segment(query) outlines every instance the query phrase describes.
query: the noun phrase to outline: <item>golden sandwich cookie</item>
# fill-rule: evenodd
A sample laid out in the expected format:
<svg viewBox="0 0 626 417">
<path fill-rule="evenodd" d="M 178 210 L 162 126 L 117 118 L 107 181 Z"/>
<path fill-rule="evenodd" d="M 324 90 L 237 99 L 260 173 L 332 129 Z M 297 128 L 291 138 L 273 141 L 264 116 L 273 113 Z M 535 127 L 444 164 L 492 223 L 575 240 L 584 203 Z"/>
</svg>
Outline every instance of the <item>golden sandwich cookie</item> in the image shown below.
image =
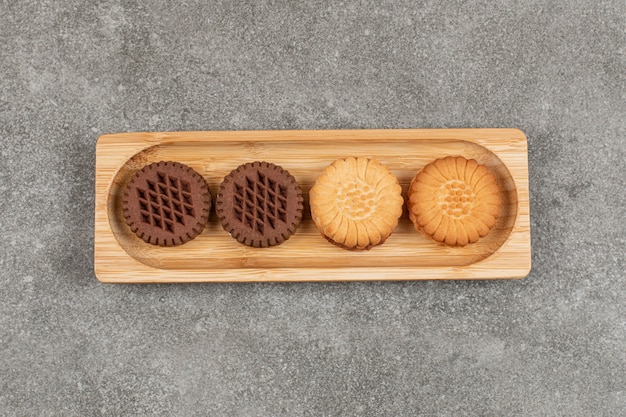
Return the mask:
<svg viewBox="0 0 626 417">
<path fill-rule="evenodd" d="M 391 234 L 398 224 L 398 219 L 402 213 L 403 201 L 401 188 L 396 177 L 384 166 L 374 159 L 349 157 L 332 162 L 318 178 L 310 191 L 310 202 L 312 218 L 317 227 L 326 238 L 339 246 L 349 249 L 367 249 L 383 243 Z"/>
<path fill-rule="evenodd" d="M 477 241 L 488 234 L 490 230 L 495 224 L 499 214 L 501 205 L 500 190 L 495 177 L 486 166 L 478 164 L 477 160 L 450 156 L 438 159 L 425 166 L 411 182 L 408 193 L 408 204 L 409 216 L 416 229 L 438 242 L 451 246 L 463 246 Z"/>
</svg>

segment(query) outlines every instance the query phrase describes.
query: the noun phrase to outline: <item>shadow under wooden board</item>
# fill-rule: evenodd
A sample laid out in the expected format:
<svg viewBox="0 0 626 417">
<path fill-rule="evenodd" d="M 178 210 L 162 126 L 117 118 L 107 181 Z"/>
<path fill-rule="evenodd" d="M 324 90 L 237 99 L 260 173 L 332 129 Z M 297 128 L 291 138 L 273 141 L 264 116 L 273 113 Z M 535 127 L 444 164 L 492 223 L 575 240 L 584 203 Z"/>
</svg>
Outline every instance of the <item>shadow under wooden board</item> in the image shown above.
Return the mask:
<svg viewBox="0 0 626 417">
<path fill-rule="evenodd" d="M 531 266 L 527 141 L 522 131 L 515 129 L 390 129 L 382 130 L 246 131 L 120 133 L 100 136 L 96 149 L 95 272 L 100 281 L 110 283 L 151 283 L 387 280 L 522 278 L 529 273 Z M 503 205 L 496 225 L 486 237 L 465 247 L 447 247 L 430 240 L 414 229 L 405 209 L 397 228 L 384 244 L 365 251 L 347 251 L 327 242 L 313 224 L 308 205 L 308 193 L 318 175 L 334 160 L 348 156 L 374 157 L 389 168 L 402 185 L 404 199 L 410 181 L 422 167 L 435 159 L 450 155 L 460 155 L 486 165 L 495 175 L 500 186 Z M 241 164 L 255 160 L 272 162 L 287 169 L 302 186 L 305 199 L 305 213 L 300 227 L 288 241 L 270 248 L 252 248 L 240 244 L 222 229 L 214 212 L 210 216 L 206 227 L 196 239 L 177 247 L 158 247 L 146 243 L 135 235 L 125 223 L 122 213 L 122 193 L 129 179 L 145 165 L 159 161 L 177 161 L 188 165 L 205 177 L 214 198 L 224 176 Z"/>
</svg>

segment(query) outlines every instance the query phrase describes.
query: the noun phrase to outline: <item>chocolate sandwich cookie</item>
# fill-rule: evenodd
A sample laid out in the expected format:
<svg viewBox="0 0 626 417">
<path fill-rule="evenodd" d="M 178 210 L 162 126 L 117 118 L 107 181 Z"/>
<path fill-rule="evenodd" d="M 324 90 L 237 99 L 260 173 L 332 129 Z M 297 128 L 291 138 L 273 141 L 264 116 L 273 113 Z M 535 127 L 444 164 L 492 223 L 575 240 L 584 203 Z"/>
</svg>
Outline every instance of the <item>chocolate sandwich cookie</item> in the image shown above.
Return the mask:
<svg viewBox="0 0 626 417">
<path fill-rule="evenodd" d="M 203 177 L 191 168 L 178 162 L 157 162 L 144 167 L 134 175 L 127 185 L 123 198 L 123 211 L 126 222 L 133 232 L 147 243 L 162 246 L 173 246 L 185 243 L 195 238 L 203 229 L 207 221 L 211 205 L 211 194 Z"/>
<path fill-rule="evenodd" d="M 292 175 L 281 167 L 270 163 L 258 161 L 241 165 L 225 177 L 219 189 L 216 201 L 216 211 L 223 227 L 234 238 L 243 244 L 254 247 L 264 247 L 277 245 L 288 239 L 295 231 L 302 219 L 303 205 L 303 198 L 301 188 Z"/>
</svg>

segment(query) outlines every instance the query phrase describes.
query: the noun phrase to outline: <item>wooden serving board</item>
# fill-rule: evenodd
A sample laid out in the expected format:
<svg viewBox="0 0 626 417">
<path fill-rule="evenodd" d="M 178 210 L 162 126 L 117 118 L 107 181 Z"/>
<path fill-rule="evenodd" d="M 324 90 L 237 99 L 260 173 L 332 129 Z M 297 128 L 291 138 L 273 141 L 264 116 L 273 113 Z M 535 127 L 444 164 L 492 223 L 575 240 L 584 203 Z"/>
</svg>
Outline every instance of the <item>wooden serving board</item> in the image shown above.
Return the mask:
<svg viewBox="0 0 626 417">
<path fill-rule="evenodd" d="M 515 129 L 393 129 L 386 130 L 240 131 L 141 133 L 120 133 L 100 136 L 96 149 L 95 260 L 95 273 L 100 281 L 110 283 L 147 283 L 287 281 L 400 280 L 522 278 L 528 274 L 531 265 L 527 141 L 522 131 Z M 427 238 L 415 230 L 405 209 L 397 228 L 384 244 L 367 251 L 347 251 L 328 243 L 320 234 L 311 219 L 308 203 L 308 193 L 316 178 L 328 164 L 341 157 L 352 156 L 374 157 L 391 169 L 402 185 L 405 198 L 409 182 L 423 166 L 437 158 L 448 155 L 461 155 L 487 165 L 496 176 L 502 189 L 503 206 L 497 224 L 487 236 L 476 243 L 462 248 L 446 247 Z M 224 176 L 242 163 L 259 160 L 272 162 L 287 169 L 302 186 L 305 198 L 304 218 L 297 232 L 287 241 L 275 247 L 257 249 L 241 245 L 222 229 L 213 211 L 207 225 L 197 238 L 181 246 L 164 248 L 147 244 L 132 233 L 122 217 L 122 193 L 127 182 L 137 170 L 150 163 L 162 160 L 177 161 L 188 165 L 204 176 L 214 197 Z"/>
</svg>

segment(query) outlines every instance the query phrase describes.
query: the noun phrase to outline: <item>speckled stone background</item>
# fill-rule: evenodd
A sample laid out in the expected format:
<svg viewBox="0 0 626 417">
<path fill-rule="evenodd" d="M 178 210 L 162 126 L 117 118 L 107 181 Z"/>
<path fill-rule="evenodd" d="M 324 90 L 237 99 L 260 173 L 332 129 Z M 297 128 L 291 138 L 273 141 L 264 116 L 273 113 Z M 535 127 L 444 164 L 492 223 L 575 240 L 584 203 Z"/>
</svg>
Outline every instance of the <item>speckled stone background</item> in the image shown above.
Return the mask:
<svg viewBox="0 0 626 417">
<path fill-rule="evenodd" d="M 4 1 L 0 5 L 0 415 L 62 415 L 267 416 L 271 415 L 616 416 L 626 413 L 626 191 L 626 2 L 614 1 L 291 1 L 166 2 L 162 1 Z M 117 131 L 251 129 L 398 128 L 408 127 L 518 127 L 528 135 L 531 191 L 533 271 L 522 281 L 209 285 L 102 285 L 93 274 L 94 153 L 97 136 Z"/>
</svg>

